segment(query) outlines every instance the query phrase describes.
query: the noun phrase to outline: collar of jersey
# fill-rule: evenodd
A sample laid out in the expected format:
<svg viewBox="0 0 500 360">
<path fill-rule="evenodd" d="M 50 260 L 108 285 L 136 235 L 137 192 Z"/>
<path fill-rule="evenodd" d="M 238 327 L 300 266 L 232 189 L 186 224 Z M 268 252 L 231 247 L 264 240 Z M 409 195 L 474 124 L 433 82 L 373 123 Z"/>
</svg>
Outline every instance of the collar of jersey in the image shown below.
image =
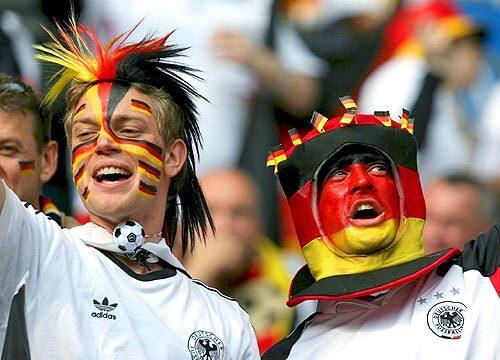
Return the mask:
<svg viewBox="0 0 500 360">
<path fill-rule="evenodd" d="M 288 306 L 292 307 L 306 300 L 340 300 L 353 299 L 382 292 L 411 282 L 429 273 L 443 264 L 459 256 L 461 252 L 457 249 L 451 248 L 410 261 L 410 262 L 376 270 L 357 274 L 341 275 L 336 275 L 320 279 L 316 281 L 312 275 L 307 265 L 306 265 L 299 270 L 292 281 L 289 293 Z"/>
<path fill-rule="evenodd" d="M 115 243 L 114 243 L 112 234 L 103 228 L 93 223 L 89 222 L 87 224 L 70 229 L 71 235 L 77 238 L 87 245 L 98 249 L 116 253 L 122 253 L 116 247 Z M 142 247 L 154 254 L 176 268 L 179 268 L 185 271 L 184 267 L 180 262 L 173 254 L 167 245 L 165 239 L 162 238 L 159 243 L 146 242 Z"/>
</svg>

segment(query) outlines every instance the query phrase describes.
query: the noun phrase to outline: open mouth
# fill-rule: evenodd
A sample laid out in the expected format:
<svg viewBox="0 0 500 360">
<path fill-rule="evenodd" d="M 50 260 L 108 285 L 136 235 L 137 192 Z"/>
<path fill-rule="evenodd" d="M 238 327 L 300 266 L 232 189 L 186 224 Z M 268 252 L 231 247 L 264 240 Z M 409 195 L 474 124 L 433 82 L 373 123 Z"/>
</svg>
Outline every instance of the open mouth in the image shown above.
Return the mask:
<svg viewBox="0 0 500 360">
<path fill-rule="evenodd" d="M 93 177 L 98 183 L 115 183 L 126 180 L 132 176 L 131 172 L 124 168 L 112 166 L 107 166 L 98 169 L 94 174 Z"/>
<path fill-rule="evenodd" d="M 352 223 L 359 226 L 372 226 L 377 224 L 383 221 L 384 217 L 384 212 L 382 208 L 378 202 L 371 200 L 357 200 L 351 208 L 350 217 Z"/>
</svg>

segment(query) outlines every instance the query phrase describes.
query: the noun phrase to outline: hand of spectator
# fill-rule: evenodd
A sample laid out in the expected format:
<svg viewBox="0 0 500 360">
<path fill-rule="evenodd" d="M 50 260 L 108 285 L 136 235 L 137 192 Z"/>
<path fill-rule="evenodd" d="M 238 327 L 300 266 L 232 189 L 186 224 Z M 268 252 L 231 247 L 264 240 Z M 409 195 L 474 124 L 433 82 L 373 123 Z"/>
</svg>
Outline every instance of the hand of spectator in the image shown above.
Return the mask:
<svg viewBox="0 0 500 360">
<path fill-rule="evenodd" d="M 414 37 L 419 42 L 422 47 L 430 69 L 430 72 L 437 76 L 442 77 L 446 74 L 447 70 L 446 69 L 447 65 L 446 56 L 451 44 L 451 39 L 442 27 L 440 27 L 437 21 L 425 19 L 417 24 L 414 31 Z"/>
<path fill-rule="evenodd" d="M 223 59 L 240 64 L 244 66 L 249 66 L 253 58 L 262 51 L 261 47 L 255 44 L 246 37 L 233 31 L 223 29 L 219 29 L 215 34 L 213 38 L 213 44 L 216 55 L 217 56 Z"/>
</svg>

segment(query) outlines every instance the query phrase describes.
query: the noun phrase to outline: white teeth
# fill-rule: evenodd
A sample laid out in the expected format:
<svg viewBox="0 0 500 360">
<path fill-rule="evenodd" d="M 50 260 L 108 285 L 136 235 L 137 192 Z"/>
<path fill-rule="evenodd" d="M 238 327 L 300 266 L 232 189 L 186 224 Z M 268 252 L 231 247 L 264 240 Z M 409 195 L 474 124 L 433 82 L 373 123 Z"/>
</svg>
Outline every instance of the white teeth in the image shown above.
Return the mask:
<svg viewBox="0 0 500 360">
<path fill-rule="evenodd" d="M 122 169 L 114 167 L 105 167 L 100 169 L 99 169 L 96 175 L 99 176 L 104 175 L 117 174 L 128 175 L 130 174 L 126 171 Z"/>
<path fill-rule="evenodd" d="M 362 204 L 358 207 L 357 211 L 366 210 L 374 210 L 374 207 L 369 204 Z"/>
</svg>

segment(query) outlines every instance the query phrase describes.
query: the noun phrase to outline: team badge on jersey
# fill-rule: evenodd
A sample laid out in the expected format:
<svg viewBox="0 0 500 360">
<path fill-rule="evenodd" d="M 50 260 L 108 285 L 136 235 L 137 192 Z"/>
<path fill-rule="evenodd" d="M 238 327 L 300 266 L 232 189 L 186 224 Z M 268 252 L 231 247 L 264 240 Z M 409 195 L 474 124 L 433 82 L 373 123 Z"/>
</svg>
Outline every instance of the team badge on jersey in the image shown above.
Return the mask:
<svg viewBox="0 0 500 360">
<path fill-rule="evenodd" d="M 465 319 L 466 306 L 460 302 L 444 301 L 434 305 L 428 312 L 427 317 L 427 322 L 429 327 L 434 334 L 442 338 L 449 339 L 459 339 L 461 336 Z"/>
<path fill-rule="evenodd" d="M 222 360 L 224 356 L 225 347 L 223 343 L 216 335 L 211 332 L 205 331 L 200 330 L 192 333 L 189 338 L 188 343 L 188 349 L 191 354 L 192 360 Z"/>
</svg>

